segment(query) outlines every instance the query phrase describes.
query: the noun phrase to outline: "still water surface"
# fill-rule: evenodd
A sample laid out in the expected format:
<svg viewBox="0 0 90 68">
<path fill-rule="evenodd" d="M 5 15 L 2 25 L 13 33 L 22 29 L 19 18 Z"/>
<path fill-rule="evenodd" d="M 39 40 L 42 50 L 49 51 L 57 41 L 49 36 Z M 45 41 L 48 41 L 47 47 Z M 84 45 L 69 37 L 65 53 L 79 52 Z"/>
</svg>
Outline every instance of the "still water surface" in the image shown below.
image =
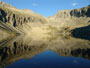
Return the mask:
<svg viewBox="0 0 90 68">
<path fill-rule="evenodd" d="M 88 40 L 80 39 L 71 37 L 57 36 L 51 36 L 53 37 L 45 35 L 40 38 L 39 39 L 34 36 L 35 37 L 29 37 L 23 36 L 15 38 L 14 37 L 12 38 L 7 38 L 5 41 L 1 42 L 0 43 L 0 68 L 90 68 L 90 41 Z M 10 41 L 7 41 L 8 40 Z"/>
<path fill-rule="evenodd" d="M 69 57 L 59 56 L 56 52 L 48 50 L 46 50 L 46 51 L 37 55 L 30 59 L 21 59 L 6 67 L 7 68 L 90 68 L 90 61 L 82 58 L 73 57 Z"/>
</svg>

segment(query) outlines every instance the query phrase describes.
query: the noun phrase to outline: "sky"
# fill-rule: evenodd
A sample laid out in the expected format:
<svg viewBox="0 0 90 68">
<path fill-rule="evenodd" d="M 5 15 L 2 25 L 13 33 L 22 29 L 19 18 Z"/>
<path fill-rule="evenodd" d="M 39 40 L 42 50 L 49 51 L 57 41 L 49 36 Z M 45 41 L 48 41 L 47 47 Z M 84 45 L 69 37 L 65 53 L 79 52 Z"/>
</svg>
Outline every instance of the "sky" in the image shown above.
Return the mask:
<svg viewBox="0 0 90 68">
<path fill-rule="evenodd" d="M 90 0 L 1 0 L 12 5 L 19 9 L 29 9 L 33 11 L 34 11 L 34 12 L 47 17 L 49 16 L 53 16 L 55 14 L 59 11 L 61 10 L 72 9 L 80 8 L 90 5 Z"/>
</svg>

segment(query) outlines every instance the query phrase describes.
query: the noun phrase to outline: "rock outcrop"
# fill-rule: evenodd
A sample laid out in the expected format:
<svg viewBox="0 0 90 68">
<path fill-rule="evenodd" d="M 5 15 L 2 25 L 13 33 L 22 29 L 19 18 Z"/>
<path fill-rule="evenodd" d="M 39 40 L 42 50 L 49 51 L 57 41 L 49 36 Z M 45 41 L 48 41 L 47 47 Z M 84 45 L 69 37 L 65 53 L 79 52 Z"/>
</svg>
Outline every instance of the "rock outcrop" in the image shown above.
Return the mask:
<svg viewBox="0 0 90 68">
<path fill-rule="evenodd" d="M 62 34 L 70 34 L 74 29 L 88 26 L 90 25 L 90 4 L 89 6 L 77 9 L 69 10 L 62 10 L 57 13 L 53 16 L 49 17 L 49 19 L 55 21 L 58 26 L 59 24 L 59 29 Z M 88 32 L 85 32 L 86 31 L 83 32 L 81 33 L 85 33 L 84 32 L 87 34 Z M 78 32 L 80 32 L 79 30 Z M 89 31 L 89 28 L 88 29 Z M 83 30 L 84 30 L 84 29 L 83 28 Z"/>
<path fill-rule="evenodd" d="M 53 19 L 62 18 L 66 18 L 79 17 L 90 17 L 90 4 L 89 6 L 78 9 L 70 10 L 62 10 L 55 14 L 54 16 L 48 18 L 55 18 Z"/>
<path fill-rule="evenodd" d="M 7 3 L 0 1 L 0 5 L 4 6 L 5 7 L 14 8 L 15 9 L 17 8 Z"/>
<path fill-rule="evenodd" d="M 26 9 L 20 10 L 6 3 L 0 1 L 0 21 L 4 23 L 7 26 L 4 26 L 4 29 L 5 27 L 7 32 L 8 31 L 15 33 L 26 34 L 30 35 L 30 31 L 35 34 L 39 31 L 38 35 L 42 34 L 46 32 L 48 32 L 48 30 L 50 30 L 49 32 L 53 30 L 51 29 L 53 28 L 48 28 L 50 27 L 48 26 L 55 27 L 55 29 L 53 29 L 54 31 L 54 33 L 59 32 L 63 34 L 69 34 L 71 33 L 73 29 L 81 27 L 84 27 L 90 25 L 90 4 L 89 6 L 78 9 L 70 10 L 64 10 L 60 11 L 53 16 L 48 18 L 45 18 L 44 16 L 37 14 L 30 10 Z M 3 31 L 0 27 L 1 31 L 0 33 L 4 34 L 2 33 Z M 6 27 L 8 26 L 9 24 L 9 28 L 7 28 Z M 54 34 L 52 32 L 50 33 Z M 41 31 L 42 33 L 39 32 Z M 45 26 L 44 24 L 45 22 Z M 38 26 L 38 30 L 37 28 Z M 33 29 L 34 27 L 34 31 Z M 44 31 L 45 29 L 45 32 Z"/>
<path fill-rule="evenodd" d="M 8 31 L 21 34 L 27 34 L 29 32 L 31 28 L 30 23 L 40 23 L 41 24 L 48 23 L 48 19 L 41 15 L 35 13 L 31 10 L 26 9 L 20 10 L 4 2 L 0 1 L 0 23 L 4 23 L 6 26 L 3 27 L 6 28 L 6 27 L 8 24 L 10 29 L 6 29 L 7 33 Z M 2 30 L 1 27 L 0 30 Z M 4 33 L 3 31 L 2 35 Z"/>
<path fill-rule="evenodd" d="M 16 8 L 6 3 L 2 2 L 0 2 L 0 21 L 2 21 L 6 23 L 9 23 L 15 27 L 19 25 L 21 25 L 25 23 L 29 23 L 33 22 L 37 23 L 38 22 L 43 23 L 47 23 L 47 19 L 44 17 L 35 13 L 30 10 L 24 10 L 26 9 L 22 10 L 16 9 Z"/>
</svg>

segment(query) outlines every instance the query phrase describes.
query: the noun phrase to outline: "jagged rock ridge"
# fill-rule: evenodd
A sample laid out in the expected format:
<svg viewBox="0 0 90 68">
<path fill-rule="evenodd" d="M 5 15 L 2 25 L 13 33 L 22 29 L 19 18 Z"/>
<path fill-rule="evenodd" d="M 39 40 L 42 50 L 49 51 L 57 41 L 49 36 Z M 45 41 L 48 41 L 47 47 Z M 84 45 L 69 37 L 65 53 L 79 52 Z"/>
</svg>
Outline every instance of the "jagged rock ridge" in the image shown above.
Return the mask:
<svg viewBox="0 0 90 68">
<path fill-rule="evenodd" d="M 9 23 L 15 27 L 19 25 L 22 25 L 23 23 L 27 23 L 36 22 L 34 23 L 38 22 L 45 23 L 47 22 L 47 19 L 44 17 L 35 13 L 30 10 L 27 10 L 23 9 L 25 10 L 21 10 L 14 8 L 13 7 L 13 6 L 6 4 L 8 3 L 1 2 L 0 5 L 0 20 L 6 23 L 8 22 Z M 7 8 L 8 7 L 10 8 Z M 12 10 L 12 8 L 13 8 L 13 9 Z"/>
<path fill-rule="evenodd" d="M 53 16 L 48 18 L 46 18 L 43 16 L 37 14 L 30 10 L 24 9 L 25 10 L 21 10 L 17 9 L 10 5 L 6 3 L 2 2 L 0 2 L 0 21 L 4 22 L 7 26 L 7 22 L 10 26 L 10 30 L 12 27 L 15 27 L 15 31 L 16 30 L 20 31 L 17 33 L 23 33 L 27 34 L 29 33 L 30 35 L 31 24 L 29 23 L 35 23 L 34 26 L 35 25 L 37 25 L 39 27 L 41 26 L 38 24 L 36 24 L 37 23 L 39 23 L 37 22 L 44 24 L 42 23 L 46 23 L 48 25 L 47 28 L 50 24 L 50 26 L 54 26 L 56 28 L 53 30 L 57 30 L 57 29 L 60 31 L 57 31 L 65 34 L 67 34 L 65 33 L 70 34 L 72 31 L 72 29 L 74 29 L 78 27 L 81 27 L 86 26 L 90 24 L 90 4 L 89 6 L 78 9 L 70 10 L 63 10 L 57 13 Z M 52 29 L 50 28 L 49 28 L 50 30 Z M 31 27 L 34 28 L 33 26 Z M 42 30 L 41 32 L 43 33 Z M 53 21 L 53 25 L 52 23 Z M 37 31 L 39 31 L 38 29 Z M 68 33 L 69 31 L 70 33 Z M 62 27 L 64 28 L 61 28 Z"/>
<path fill-rule="evenodd" d="M 90 4 L 89 6 L 78 9 L 70 10 L 62 10 L 55 14 L 54 16 L 48 18 L 56 18 L 54 19 L 59 18 L 65 18 L 78 17 L 90 17 Z"/>
<path fill-rule="evenodd" d="M 12 8 L 16 9 L 16 7 L 14 7 L 11 5 L 7 3 L 0 1 L 0 5 L 4 6 L 5 7 Z"/>
</svg>

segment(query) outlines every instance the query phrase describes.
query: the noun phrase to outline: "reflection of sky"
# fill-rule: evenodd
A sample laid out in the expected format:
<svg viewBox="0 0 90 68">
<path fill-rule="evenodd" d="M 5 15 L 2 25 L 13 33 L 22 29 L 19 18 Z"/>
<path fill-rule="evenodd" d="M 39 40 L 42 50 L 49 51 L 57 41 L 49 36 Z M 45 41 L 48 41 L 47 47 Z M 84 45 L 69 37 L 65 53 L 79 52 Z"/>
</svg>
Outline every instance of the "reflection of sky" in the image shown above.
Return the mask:
<svg viewBox="0 0 90 68">
<path fill-rule="evenodd" d="M 83 58 L 70 57 L 66 57 L 60 56 L 54 52 L 52 51 L 47 50 L 47 51 L 44 52 L 38 55 L 37 55 L 31 59 L 22 59 L 18 61 L 7 67 L 5 68 L 90 68 L 90 61 L 89 60 L 81 59 Z"/>
<path fill-rule="evenodd" d="M 90 4 L 90 0 L 2 0 L 10 4 L 15 6 L 16 8 L 23 9 L 25 8 L 30 9 L 39 14 L 41 14 L 47 17 L 50 16 L 54 15 L 57 11 L 65 9 L 71 9 L 80 8 L 84 6 L 86 6 Z"/>
</svg>

